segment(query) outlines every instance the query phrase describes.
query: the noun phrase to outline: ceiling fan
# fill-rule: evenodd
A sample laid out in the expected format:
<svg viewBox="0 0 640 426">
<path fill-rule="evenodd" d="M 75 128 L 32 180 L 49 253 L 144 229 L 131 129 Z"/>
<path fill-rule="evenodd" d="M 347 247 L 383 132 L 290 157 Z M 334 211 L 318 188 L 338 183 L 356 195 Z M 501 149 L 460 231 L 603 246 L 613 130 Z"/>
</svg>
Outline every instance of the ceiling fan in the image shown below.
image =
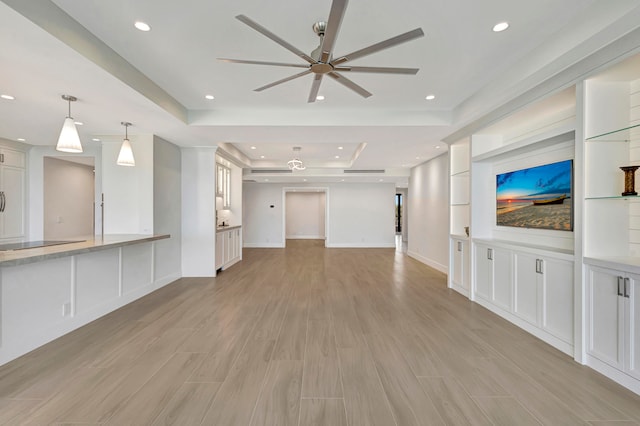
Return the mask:
<svg viewBox="0 0 640 426">
<path fill-rule="evenodd" d="M 318 22 L 313 25 L 313 30 L 320 38 L 320 45 L 309 55 L 300 50 L 251 19 L 244 15 L 238 15 L 236 18 L 306 61 L 306 64 L 298 64 L 275 62 L 221 58 L 217 58 L 222 61 L 234 63 L 304 68 L 304 71 L 260 87 L 253 90 L 258 92 L 312 73 L 314 77 L 308 99 L 309 103 L 316 101 L 322 79 L 326 75 L 359 94 L 365 98 L 372 96 L 372 94 L 346 77 L 342 73 L 353 72 L 415 75 L 420 70 L 416 68 L 379 67 L 359 66 L 345 66 L 345 62 L 357 59 L 423 36 L 423 30 L 418 28 L 342 56 L 333 57 L 333 49 L 347 5 L 348 0 L 333 0 L 328 20 L 327 22 Z"/>
</svg>

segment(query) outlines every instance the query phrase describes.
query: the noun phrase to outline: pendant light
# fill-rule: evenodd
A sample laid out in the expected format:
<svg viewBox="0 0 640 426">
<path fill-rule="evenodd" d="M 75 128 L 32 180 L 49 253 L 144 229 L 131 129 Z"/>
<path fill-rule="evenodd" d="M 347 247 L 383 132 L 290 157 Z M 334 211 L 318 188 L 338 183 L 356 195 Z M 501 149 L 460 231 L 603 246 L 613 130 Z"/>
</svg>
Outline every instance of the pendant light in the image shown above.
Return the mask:
<svg viewBox="0 0 640 426">
<path fill-rule="evenodd" d="M 73 119 L 71 116 L 71 102 L 77 101 L 76 97 L 68 95 L 62 95 L 62 98 L 68 102 L 68 115 L 65 119 L 56 147 L 56 150 L 64 152 L 75 153 L 81 153 L 83 150 L 77 130 Z"/>
<path fill-rule="evenodd" d="M 301 150 L 301 147 L 295 147 L 293 148 L 294 154 L 294 158 L 288 161 L 288 166 L 290 170 L 295 171 L 301 171 L 306 169 L 306 168 L 303 163 L 298 157 Z"/>
<path fill-rule="evenodd" d="M 125 126 L 125 138 L 123 141 L 117 160 L 117 164 L 123 166 L 135 166 L 135 161 L 132 149 L 130 142 L 128 138 L 128 134 L 127 130 L 132 124 L 128 122 L 121 122 L 121 125 Z"/>
</svg>

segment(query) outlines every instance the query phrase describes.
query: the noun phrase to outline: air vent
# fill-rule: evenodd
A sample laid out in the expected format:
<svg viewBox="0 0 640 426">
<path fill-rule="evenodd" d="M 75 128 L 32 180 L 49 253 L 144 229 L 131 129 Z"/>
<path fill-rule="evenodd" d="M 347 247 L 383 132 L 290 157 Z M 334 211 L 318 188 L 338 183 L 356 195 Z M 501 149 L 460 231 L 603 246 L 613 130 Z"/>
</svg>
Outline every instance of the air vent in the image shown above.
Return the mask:
<svg viewBox="0 0 640 426">
<path fill-rule="evenodd" d="M 371 169 L 359 170 L 353 169 L 349 169 L 347 170 L 343 170 L 343 173 L 348 174 L 384 174 L 386 170 L 382 169 Z"/>
<path fill-rule="evenodd" d="M 252 169 L 251 172 L 253 174 L 291 174 L 292 172 L 291 170 L 287 169 Z"/>
</svg>

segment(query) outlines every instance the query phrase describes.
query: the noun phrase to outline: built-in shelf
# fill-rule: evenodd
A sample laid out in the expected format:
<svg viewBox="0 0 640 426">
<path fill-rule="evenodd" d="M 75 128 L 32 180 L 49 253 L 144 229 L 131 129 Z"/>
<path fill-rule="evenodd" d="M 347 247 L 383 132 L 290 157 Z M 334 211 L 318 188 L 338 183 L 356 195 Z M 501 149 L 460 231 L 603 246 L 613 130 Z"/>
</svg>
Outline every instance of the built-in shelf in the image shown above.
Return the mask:
<svg viewBox="0 0 640 426">
<path fill-rule="evenodd" d="M 618 196 L 589 196 L 585 197 L 585 200 L 606 200 L 610 199 L 619 200 L 636 200 L 640 199 L 640 196 L 636 195 L 637 196 L 624 196 L 620 195 Z"/>
<path fill-rule="evenodd" d="M 605 142 L 629 142 L 633 139 L 631 134 L 633 129 L 638 129 L 640 132 L 640 124 L 636 124 L 631 126 L 615 130 L 598 135 L 586 138 L 586 141 Z M 638 133 L 637 137 L 640 137 L 640 133 Z"/>
<path fill-rule="evenodd" d="M 451 174 L 451 177 L 457 177 L 455 176 L 464 177 L 468 177 L 469 175 L 469 170 L 463 170 L 465 171 L 461 171 L 454 173 Z"/>
</svg>

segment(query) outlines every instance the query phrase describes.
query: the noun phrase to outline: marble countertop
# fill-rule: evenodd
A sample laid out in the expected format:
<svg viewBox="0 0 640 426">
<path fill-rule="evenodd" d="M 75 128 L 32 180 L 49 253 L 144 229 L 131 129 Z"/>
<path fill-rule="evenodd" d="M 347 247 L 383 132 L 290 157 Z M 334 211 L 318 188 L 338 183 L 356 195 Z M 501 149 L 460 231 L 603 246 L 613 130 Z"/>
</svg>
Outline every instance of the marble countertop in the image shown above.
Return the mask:
<svg viewBox="0 0 640 426">
<path fill-rule="evenodd" d="M 50 246 L 16 250 L 0 251 L 0 267 L 20 265 L 37 262 L 49 259 L 64 257 L 135 244 L 170 238 L 170 234 L 144 235 L 123 234 L 119 235 L 92 236 L 84 238 L 80 237 L 76 239 L 81 241 Z"/>
</svg>

